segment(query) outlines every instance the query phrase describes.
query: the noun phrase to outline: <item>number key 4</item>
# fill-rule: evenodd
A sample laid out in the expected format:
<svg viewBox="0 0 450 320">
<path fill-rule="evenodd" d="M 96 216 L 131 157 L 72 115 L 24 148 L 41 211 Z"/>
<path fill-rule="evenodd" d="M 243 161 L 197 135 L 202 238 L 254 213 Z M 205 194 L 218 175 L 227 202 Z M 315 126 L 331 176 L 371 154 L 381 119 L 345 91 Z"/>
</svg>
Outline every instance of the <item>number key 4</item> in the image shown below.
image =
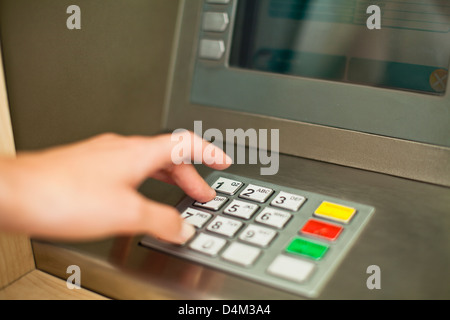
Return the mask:
<svg viewBox="0 0 450 320">
<path fill-rule="evenodd" d="M 194 205 L 194 206 L 199 207 L 210 210 L 214 211 L 218 211 L 228 200 L 228 198 L 221 196 L 216 196 L 214 199 L 206 203 L 195 202 Z"/>
</svg>

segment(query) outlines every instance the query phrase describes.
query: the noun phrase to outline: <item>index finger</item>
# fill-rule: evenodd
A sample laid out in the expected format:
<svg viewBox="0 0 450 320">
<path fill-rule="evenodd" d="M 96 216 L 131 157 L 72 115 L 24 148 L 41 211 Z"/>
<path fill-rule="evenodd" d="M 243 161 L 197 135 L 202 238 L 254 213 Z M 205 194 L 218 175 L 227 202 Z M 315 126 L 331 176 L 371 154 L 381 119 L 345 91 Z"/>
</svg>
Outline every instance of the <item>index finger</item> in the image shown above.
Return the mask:
<svg viewBox="0 0 450 320">
<path fill-rule="evenodd" d="M 153 144 L 151 150 L 157 150 L 159 154 L 151 156 L 151 165 L 153 169 L 158 169 L 167 167 L 171 165 L 190 164 L 203 164 L 215 170 L 223 170 L 228 168 L 232 163 L 232 159 L 220 148 L 196 135 L 193 133 L 186 130 L 178 130 L 171 134 L 162 135 L 154 138 L 151 143 Z"/>
</svg>

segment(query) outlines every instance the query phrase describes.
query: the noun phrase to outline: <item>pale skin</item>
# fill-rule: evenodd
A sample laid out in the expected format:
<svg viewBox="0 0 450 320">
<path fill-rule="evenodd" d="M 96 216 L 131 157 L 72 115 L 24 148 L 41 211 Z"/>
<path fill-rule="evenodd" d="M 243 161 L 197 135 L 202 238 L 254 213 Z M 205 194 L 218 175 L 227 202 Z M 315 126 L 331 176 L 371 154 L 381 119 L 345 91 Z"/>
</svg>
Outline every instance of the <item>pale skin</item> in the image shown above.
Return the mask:
<svg viewBox="0 0 450 320">
<path fill-rule="evenodd" d="M 193 227 L 185 223 L 176 209 L 147 198 L 138 193 L 137 189 L 146 179 L 151 178 L 178 185 L 188 195 L 197 201 L 204 202 L 212 200 L 216 194 L 197 172 L 191 164 L 174 165 L 171 156 L 172 149 L 179 142 L 171 140 L 171 135 L 163 135 L 152 137 L 124 137 L 112 134 L 105 134 L 79 143 L 38 152 L 20 154 L 15 158 L 0 158 L 0 231 L 25 233 L 30 236 L 66 240 L 87 240 L 116 235 L 148 234 L 164 241 L 181 244 L 188 240 L 195 232 Z M 202 151 L 213 146 L 195 135 L 190 134 L 192 145 L 196 142 L 201 148 L 197 150 L 192 149 L 192 158 L 211 164 L 211 159 L 202 158 Z M 217 170 L 223 170 L 229 166 L 230 160 L 221 149 L 215 148 L 215 160 L 223 159 L 207 166 Z"/>
</svg>

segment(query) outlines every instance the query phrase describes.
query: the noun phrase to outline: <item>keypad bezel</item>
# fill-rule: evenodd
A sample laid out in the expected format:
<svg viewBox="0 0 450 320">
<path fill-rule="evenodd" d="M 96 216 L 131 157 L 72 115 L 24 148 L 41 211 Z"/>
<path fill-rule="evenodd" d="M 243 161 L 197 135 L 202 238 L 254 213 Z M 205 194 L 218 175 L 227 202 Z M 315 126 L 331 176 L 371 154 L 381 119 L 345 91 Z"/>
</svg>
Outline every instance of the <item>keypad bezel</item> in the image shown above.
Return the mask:
<svg viewBox="0 0 450 320">
<path fill-rule="evenodd" d="M 221 177 L 244 183 L 234 195 L 223 194 L 217 191 L 217 195 L 227 197 L 226 205 L 222 206 L 219 211 L 213 211 L 192 205 L 196 202 L 186 195 L 176 207 L 181 213 L 190 208 L 213 215 L 211 219 L 201 228 L 197 228 L 197 234 L 184 245 L 179 246 L 161 242 L 151 237 L 144 237 L 141 242 L 142 245 L 228 273 L 266 285 L 306 297 L 317 297 L 326 283 L 357 239 L 375 211 L 373 207 L 349 201 L 315 193 L 261 181 L 245 177 L 222 172 L 214 172 L 205 179 L 211 186 Z M 300 283 L 296 283 L 271 274 L 267 271 L 270 265 L 280 254 L 314 264 L 314 269 L 306 280 Z M 221 256 L 233 242 L 237 242 L 260 249 L 261 253 L 253 265 L 244 267 L 225 260 Z M 348 224 L 343 224 L 317 217 L 313 214 L 323 201 L 327 201 L 356 209 L 356 213 Z M 309 241 L 327 245 L 328 249 L 325 255 L 318 261 L 286 252 L 286 249 L 295 238 L 303 238 Z M 310 219 L 314 219 L 344 227 L 337 240 L 331 241 L 325 240 L 310 234 L 302 234 L 301 229 Z M 197 238 L 200 233 L 224 239 L 226 243 L 216 256 L 211 256 L 189 249 L 189 245 Z M 250 224 L 274 230 L 278 234 L 264 247 L 238 239 Z M 265 208 L 281 211 L 291 214 L 289 221 L 280 229 L 256 222 L 256 219 Z M 298 211 L 294 212 L 271 206 L 271 202 L 281 191 L 301 196 L 306 199 Z M 232 237 L 211 232 L 207 229 L 217 216 L 240 221 L 242 225 Z M 250 219 L 246 219 L 228 215 L 223 212 L 233 200 L 241 201 L 258 204 L 259 208 Z M 274 190 L 264 203 L 254 202 L 241 198 L 240 194 L 250 184 Z"/>
</svg>

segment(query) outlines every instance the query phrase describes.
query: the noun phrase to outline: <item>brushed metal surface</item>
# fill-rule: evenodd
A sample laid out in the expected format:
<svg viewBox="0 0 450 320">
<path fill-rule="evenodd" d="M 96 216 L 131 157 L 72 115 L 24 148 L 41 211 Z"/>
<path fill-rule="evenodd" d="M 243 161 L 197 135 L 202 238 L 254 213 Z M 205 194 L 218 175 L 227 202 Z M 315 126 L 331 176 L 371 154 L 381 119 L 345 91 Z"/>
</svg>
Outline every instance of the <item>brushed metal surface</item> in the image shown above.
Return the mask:
<svg viewBox="0 0 450 320">
<path fill-rule="evenodd" d="M 18 151 L 39 149 L 84 139 L 100 133 L 113 132 L 128 135 L 150 135 L 161 131 L 161 121 L 178 5 L 178 0 L 118 0 L 111 2 L 100 0 L 80 0 L 75 2 L 67 0 L 0 0 L 0 36 L 2 43 L 13 130 Z M 75 4 L 81 8 L 82 30 L 67 30 L 66 20 L 69 16 L 66 12 L 68 6 Z"/>
<path fill-rule="evenodd" d="M 318 299 L 450 299 L 450 188 L 443 187 L 336 165 L 284 155 L 280 159 L 280 172 L 275 176 L 261 178 L 258 166 L 237 165 L 226 171 L 236 174 L 374 206 L 376 213 L 322 292 Z M 107 296 L 120 299 L 141 298 L 190 299 L 300 299 L 304 298 L 256 284 L 245 280 L 139 246 L 140 235 L 135 237 L 110 239 L 92 243 L 52 244 L 35 240 L 33 244 L 38 268 L 56 275 L 64 279 L 67 266 L 75 263 L 82 268 L 83 286 Z M 142 188 L 142 194 L 173 206 L 183 197 L 183 193 L 176 187 L 150 180 Z M 368 278 L 367 267 L 377 264 L 381 270 L 381 290 L 369 290 L 365 284 Z M 200 171 L 205 177 L 211 170 L 201 167 Z"/>
</svg>

